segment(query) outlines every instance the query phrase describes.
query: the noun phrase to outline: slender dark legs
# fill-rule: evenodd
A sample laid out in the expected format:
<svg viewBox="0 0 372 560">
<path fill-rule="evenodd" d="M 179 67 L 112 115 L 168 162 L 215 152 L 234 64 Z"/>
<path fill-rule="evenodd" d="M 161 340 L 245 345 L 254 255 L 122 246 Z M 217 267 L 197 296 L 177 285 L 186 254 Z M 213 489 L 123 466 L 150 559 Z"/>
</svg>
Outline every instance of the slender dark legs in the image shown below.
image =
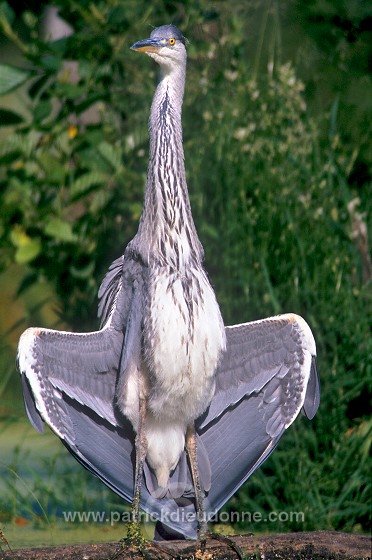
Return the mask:
<svg viewBox="0 0 372 560">
<path fill-rule="evenodd" d="M 147 450 L 147 442 L 144 429 L 146 414 L 146 399 L 140 399 L 139 422 L 138 430 L 135 441 L 136 456 L 135 461 L 135 478 L 134 495 L 132 505 L 132 520 L 128 528 L 128 540 L 138 540 L 140 536 L 140 527 L 139 508 L 143 475 L 143 468 Z"/>
<path fill-rule="evenodd" d="M 198 536 L 201 542 L 205 542 L 208 531 L 208 527 L 204 505 L 204 493 L 201 488 L 200 481 L 197 458 L 197 443 L 195 430 L 194 426 L 189 426 L 186 435 L 186 450 L 188 454 L 195 492 L 196 506 L 198 525 Z"/>
<path fill-rule="evenodd" d="M 197 445 L 196 434 L 194 426 L 189 426 L 186 435 L 186 450 L 189 457 L 190 465 L 195 491 L 196 505 L 198 524 L 198 537 L 200 545 L 200 550 L 202 555 L 205 553 L 206 541 L 208 534 L 214 539 L 215 539 L 226 544 L 235 551 L 239 559 L 243 559 L 244 557 L 243 553 L 239 546 L 229 538 L 215 533 L 209 533 L 207 519 L 204 504 L 204 493 L 201 488 L 200 481 L 197 458 Z"/>
</svg>

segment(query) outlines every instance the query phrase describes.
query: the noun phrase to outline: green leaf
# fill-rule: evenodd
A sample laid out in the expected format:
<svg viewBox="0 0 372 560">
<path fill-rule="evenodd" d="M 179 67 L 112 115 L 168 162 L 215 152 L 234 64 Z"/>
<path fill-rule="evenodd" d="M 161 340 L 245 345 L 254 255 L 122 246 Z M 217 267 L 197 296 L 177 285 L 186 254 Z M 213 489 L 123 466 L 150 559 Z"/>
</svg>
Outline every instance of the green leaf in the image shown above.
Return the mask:
<svg viewBox="0 0 372 560">
<path fill-rule="evenodd" d="M 25 24 L 28 28 L 32 30 L 36 28 L 39 23 L 39 18 L 32 12 L 28 10 L 27 10 L 22 13 L 22 18 Z"/>
<path fill-rule="evenodd" d="M 108 98 L 108 93 L 103 91 L 101 92 L 90 95 L 80 103 L 75 104 L 74 110 L 76 114 L 80 114 L 87 109 L 96 103 L 100 101 L 102 101 Z"/>
<path fill-rule="evenodd" d="M 111 199 L 113 195 L 113 191 L 111 190 L 101 189 L 93 195 L 92 200 L 90 206 L 90 213 L 95 214 L 101 211 L 108 203 Z"/>
<path fill-rule="evenodd" d="M 68 36 L 65 36 L 50 42 L 48 45 L 49 49 L 55 53 L 61 59 L 63 59 L 68 46 L 69 38 Z M 71 34 L 72 32 L 72 27 L 71 29 Z"/>
<path fill-rule="evenodd" d="M 50 101 L 40 101 L 36 106 L 34 110 L 34 115 L 35 121 L 40 122 L 43 120 L 48 116 L 49 116 L 52 110 L 52 105 Z"/>
<path fill-rule="evenodd" d="M 63 183 L 65 179 L 66 170 L 57 157 L 48 152 L 44 152 L 38 156 L 38 160 L 48 177 L 48 180 L 54 183 Z"/>
<path fill-rule="evenodd" d="M 8 136 L 4 142 L 0 144 L 0 156 L 4 157 L 10 154 L 20 154 L 25 155 L 28 157 L 34 145 L 33 140 L 30 135 L 26 136 L 19 134 L 14 134 L 9 136 Z M 35 142 L 38 140 L 36 138 Z"/>
<path fill-rule="evenodd" d="M 126 6 L 122 5 L 116 5 L 109 13 L 108 21 L 110 25 L 116 25 L 121 24 L 127 21 L 127 16 L 128 18 L 127 11 L 128 11 Z"/>
<path fill-rule="evenodd" d="M 50 79 L 50 75 L 49 74 L 45 74 L 35 80 L 32 80 L 28 91 L 30 96 L 32 99 L 39 95 L 45 87 L 47 83 Z"/>
<path fill-rule="evenodd" d="M 47 223 L 44 229 L 45 234 L 49 236 L 62 241 L 71 242 L 75 241 L 76 237 L 72 230 L 72 227 L 70 223 L 63 220 L 59 218 L 51 218 Z"/>
<path fill-rule="evenodd" d="M 80 78 L 85 79 L 90 79 L 94 71 L 94 67 L 92 63 L 84 59 L 80 60 L 79 59 L 79 64 L 78 71 Z"/>
<path fill-rule="evenodd" d="M 10 235 L 11 241 L 15 247 L 21 247 L 27 245 L 30 241 L 31 239 L 22 227 L 18 225 L 17 225 L 12 228 Z"/>
<path fill-rule="evenodd" d="M 8 126 L 18 124 L 23 121 L 23 117 L 20 115 L 11 110 L 4 109 L 0 109 L 0 126 Z"/>
<path fill-rule="evenodd" d="M 11 242 L 16 248 L 15 259 L 18 264 L 23 264 L 29 262 L 35 258 L 40 254 L 41 250 L 41 242 L 39 238 L 31 238 L 21 226 L 15 226 L 11 231 L 10 236 Z"/>
<path fill-rule="evenodd" d="M 110 144 L 104 141 L 99 144 L 98 149 L 99 152 L 102 156 L 112 167 L 117 173 L 121 170 L 122 166 L 121 152 L 119 148 Z"/>
<path fill-rule="evenodd" d="M 15 259 L 18 264 L 23 264 L 29 262 L 33 260 L 40 254 L 41 250 L 41 244 L 40 239 L 36 238 L 31 240 L 27 245 L 22 246 L 18 248 L 15 255 Z"/>
<path fill-rule="evenodd" d="M 5 64 L 0 64 L 0 95 L 3 95 L 13 90 L 19 86 L 27 80 L 31 74 L 29 71 L 15 67 Z"/>
<path fill-rule="evenodd" d="M 71 275 L 76 278 L 82 279 L 91 278 L 93 274 L 95 267 L 95 262 L 91 260 L 86 266 L 81 268 L 76 268 L 73 264 L 70 268 Z"/>
<path fill-rule="evenodd" d="M 58 87 L 57 91 L 58 95 L 67 97 L 68 99 L 73 100 L 83 96 L 85 92 L 83 87 L 77 84 L 66 82 L 59 81 L 58 83 Z"/>
<path fill-rule="evenodd" d="M 72 199 L 76 199 L 82 196 L 92 189 L 93 186 L 97 186 L 101 185 L 107 181 L 107 175 L 103 173 L 93 171 L 85 174 L 78 178 L 73 184 L 71 188 L 71 193 Z"/>
<path fill-rule="evenodd" d="M 47 55 L 43 56 L 41 60 L 44 67 L 47 70 L 54 73 L 58 72 L 61 68 L 62 64 L 62 62 L 61 58 L 51 55 Z"/>
<path fill-rule="evenodd" d="M 9 6 L 8 2 L 1 2 L 0 5 L 0 11 L 1 17 L 2 17 L 7 21 L 9 25 L 12 25 L 14 21 L 15 17 L 15 13 L 11 7 Z"/>
</svg>

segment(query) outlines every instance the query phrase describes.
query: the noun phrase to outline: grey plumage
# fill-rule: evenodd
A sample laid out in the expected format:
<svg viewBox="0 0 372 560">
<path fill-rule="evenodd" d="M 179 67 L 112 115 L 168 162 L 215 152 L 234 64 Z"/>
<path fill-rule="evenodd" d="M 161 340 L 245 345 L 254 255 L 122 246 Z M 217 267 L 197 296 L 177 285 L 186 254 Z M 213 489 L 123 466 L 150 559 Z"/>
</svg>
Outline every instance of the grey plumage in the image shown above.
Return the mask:
<svg viewBox="0 0 372 560">
<path fill-rule="evenodd" d="M 134 466 L 139 434 L 144 434 L 146 460 L 143 466 L 144 477 L 139 502 L 144 510 L 159 517 L 164 527 L 190 538 L 196 537 L 195 498 L 194 482 L 185 453 L 186 429 L 196 427 L 197 464 L 207 517 L 213 515 L 268 456 L 301 409 L 312 419 L 319 405 L 319 387 L 315 361 L 315 342 L 307 323 L 300 317 L 290 314 L 225 328 L 213 291 L 202 266 L 203 252 L 192 218 L 185 176 L 182 140 L 181 115 L 186 63 L 185 39 L 175 26 L 164 26 L 153 31 L 150 38 L 132 45 L 134 50 L 145 51 L 161 65 L 161 79 L 154 96 L 149 123 L 150 141 L 150 158 L 143 211 L 137 235 L 128 245 L 124 254 L 112 264 L 99 290 L 99 311 L 101 330 L 92 333 L 78 334 L 41 329 L 27 329 L 20 339 L 18 355 L 27 413 L 34 427 L 40 431 L 45 420 L 79 462 L 126 500 L 132 501 L 134 493 Z M 146 417 L 141 419 L 141 402 L 146 404 Z"/>
</svg>

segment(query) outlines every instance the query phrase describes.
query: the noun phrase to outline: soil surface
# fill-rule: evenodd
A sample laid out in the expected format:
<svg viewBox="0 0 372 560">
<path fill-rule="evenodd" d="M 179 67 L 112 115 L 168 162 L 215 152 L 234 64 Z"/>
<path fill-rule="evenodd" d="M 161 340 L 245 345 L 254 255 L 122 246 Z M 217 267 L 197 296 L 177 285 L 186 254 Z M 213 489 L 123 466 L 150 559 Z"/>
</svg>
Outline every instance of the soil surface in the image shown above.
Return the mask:
<svg viewBox="0 0 372 560">
<path fill-rule="evenodd" d="M 231 539 L 208 537 L 205 550 L 201 551 L 196 542 L 186 541 L 174 541 L 155 544 L 149 541 L 144 543 L 143 547 L 126 546 L 125 543 L 110 543 L 91 545 L 81 545 L 11 550 L 4 550 L 5 544 L 1 543 L 3 550 L 0 554 L 0 560 L 121 560 L 125 558 L 155 560 L 171 559 L 184 560 L 188 559 L 203 560 L 233 559 L 240 558 L 236 548 L 240 547 L 243 560 L 371 560 L 371 540 L 369 536 L 332 532 L 322 532 L 289 533 L 266 536 L 260 536 L 248 535 L 231 537 Z"/>
</svg>

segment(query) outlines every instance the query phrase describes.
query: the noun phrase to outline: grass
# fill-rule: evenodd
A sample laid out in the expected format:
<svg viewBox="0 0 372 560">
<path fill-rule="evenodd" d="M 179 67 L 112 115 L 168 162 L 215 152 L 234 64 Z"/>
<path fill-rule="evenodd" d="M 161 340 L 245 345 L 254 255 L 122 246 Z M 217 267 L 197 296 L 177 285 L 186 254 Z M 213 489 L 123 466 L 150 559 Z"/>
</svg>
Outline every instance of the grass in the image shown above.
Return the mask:
<svg viewBox="0 0 372 560">
<path fill-rule="evenodd" d="M 30 546 L 49 546 L 68 543 L 102 542 L 121 539 L 126 533 L 125 513 L 130 509 L 101 483 L 78 465 L 59 441 L 47 428 L 45 435 L 38 434 L 24 417 L 22 420 L 0 421 L 0 432 L 2 451 L 0 466 L 0 525 L 11 548 L 20 548 Z M 65 515 L 69 512 L 78 512 L 83 514 L 83 518 L 75 517 L 74 521 L 66 520 Z M 94 524 L 89 515 L 103 512 L 102 521 Z M 152 529 L 145 525 L 143 529 L 146 536 L 150 537 Z M 84 517 L 88 513 L 88 519 Z"/>
<path fill-rule="evenodd" d="M 67 526 L 63 521 L 58 522 L 47 528 L 36 528 L 24 521 L 9 524 L 4 527 L 4 531 L 9 545 L 12 549 L 49 547 L 70 544 L 68 545 L 119 541 L 125 536 L 126 529 L 119 525 L 112 526 L 100 524 L 88 523 Z M 2 546 L 0 543 L 0 550 L 6 550 L 6 542 Z"/>
</svg>

